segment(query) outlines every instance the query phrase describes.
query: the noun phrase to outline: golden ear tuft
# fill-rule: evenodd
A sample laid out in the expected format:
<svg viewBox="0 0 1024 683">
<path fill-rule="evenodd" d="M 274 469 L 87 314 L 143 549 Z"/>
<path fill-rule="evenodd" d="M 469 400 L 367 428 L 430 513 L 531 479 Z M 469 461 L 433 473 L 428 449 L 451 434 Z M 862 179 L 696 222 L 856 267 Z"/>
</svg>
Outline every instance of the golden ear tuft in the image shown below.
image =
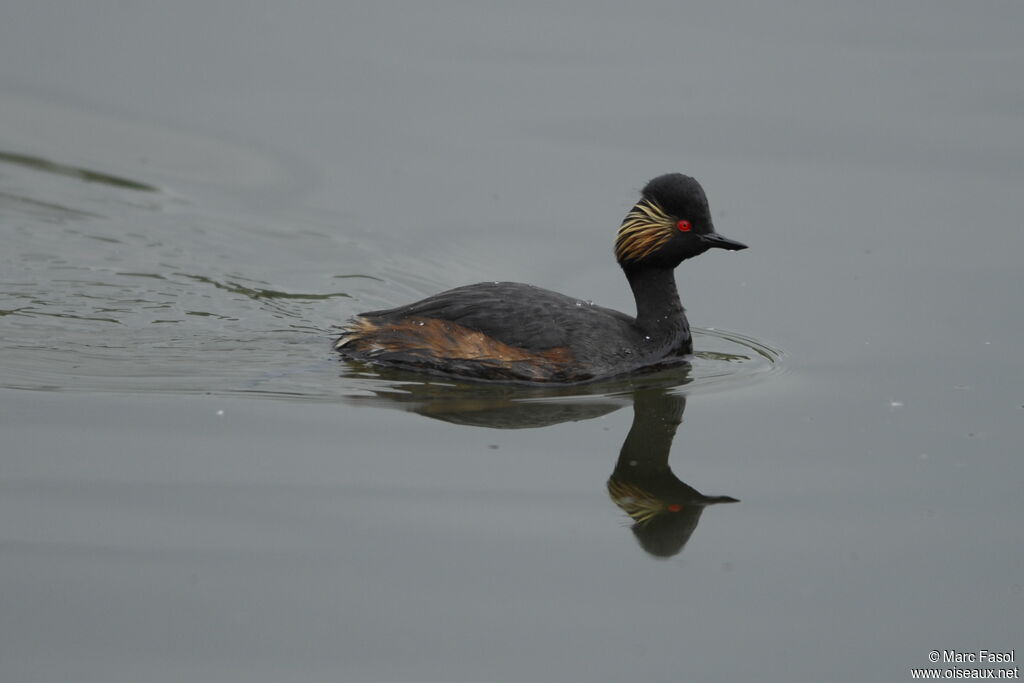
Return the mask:
<svg viewBox="0 0 1024 683">
<path fill-rule="evenodd" d="M 641 260 L 655 252 L 672 237 L 674 223 L 672 218 L 656 203 L 647 199 L 642 199 L 627 214 L 618 232 L 615 244 L 615 253 L 617 260 L 621 263 Z"/>
<path fill-rule="evenodd" d="M 607 484 L 608 493 L 613 502 L 636 522 L 642 525 L 646 524 L 667 510 L 666 504 L 654 495 L 636 485 L 623 482 L 611 477 Z"/>
</svg>

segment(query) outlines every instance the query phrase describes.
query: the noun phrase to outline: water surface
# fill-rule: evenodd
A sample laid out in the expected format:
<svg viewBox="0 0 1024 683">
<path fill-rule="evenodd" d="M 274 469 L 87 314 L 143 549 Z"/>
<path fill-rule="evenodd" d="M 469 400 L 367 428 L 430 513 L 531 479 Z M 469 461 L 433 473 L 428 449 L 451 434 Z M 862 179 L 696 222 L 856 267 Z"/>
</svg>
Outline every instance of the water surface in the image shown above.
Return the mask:
<svg viewBox="0 0 1024 683">
<path fill-rule="evenodd" d="M 301 3 L 287 10 L 186 2 L 160 8 L 92 0 L 59 9 L 17 1 L 0 10 L 0 664 L 4 680 L 703 681 L 906 681 L 932 650 L 1022 650 L 1024 363 L 1020 360 L 1024 173 L 1021 12 L 1016 4 L 909 3 L 883 8 L 681 7 L 646 3 L 619 9 L 550 2 L 501 11 L 473 5 Z M 628 311 L 631 295 L 610 254 L 615 228 L 646 179 L 671 170 L 694 174 L 706 188 L 718 230 L 752 246 L 739 254 L 706 254 L 678 270 L 699 353 L 690 369 L 563 390 L 471 385 L 345 365 L 329 346 L 346 317 L 479 280 L 521 280 Z"/>
</svg>

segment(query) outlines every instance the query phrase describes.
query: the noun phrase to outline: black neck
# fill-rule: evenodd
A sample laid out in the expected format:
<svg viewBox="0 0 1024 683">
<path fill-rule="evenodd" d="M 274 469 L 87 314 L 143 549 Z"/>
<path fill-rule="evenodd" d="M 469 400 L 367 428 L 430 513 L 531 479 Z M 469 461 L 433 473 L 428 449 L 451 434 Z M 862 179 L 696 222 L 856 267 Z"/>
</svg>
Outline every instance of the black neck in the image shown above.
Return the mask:
<svg viewBox="0 0 1024 683">
<path fill-rule="evenodd" d="M 687 325 L 682 305 L 679 298 L 674 275 L 674 269 L 668 268 L 645 267 L 637 269 L 627 269 L 625 273 L 635 298 L 637 313 L 636 317 L 638 326 L 652 336 L 673 336 L 683 327 Z"/>
<path fill-rule="evenodd" d="M 647 389 L 634 392 L 634 414 L 632 426 L 623 444 L 614 474 L 632 481 L 672 478 L 669 466 L 669 456 L 673 440 L 681 423 L 686 404 L 686 397 L 669 393 L 661 389 Z"/>
</svg>

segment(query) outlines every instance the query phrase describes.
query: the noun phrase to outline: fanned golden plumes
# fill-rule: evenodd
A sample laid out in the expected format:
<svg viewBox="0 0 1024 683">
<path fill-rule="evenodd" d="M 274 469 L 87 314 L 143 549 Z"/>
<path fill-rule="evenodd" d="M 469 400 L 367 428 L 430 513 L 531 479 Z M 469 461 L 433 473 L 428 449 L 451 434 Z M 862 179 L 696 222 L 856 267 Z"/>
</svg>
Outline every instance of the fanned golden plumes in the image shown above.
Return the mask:
<svg viewBox="0 0 1024 683">
<path fill-rule="evenodd" d="M 642 199 L 627 214 L 618 232 L 615 244 L 615 253 L 617 260 L 621 263 L 640 260 L 655 252 L 673 236 L 674 221 L 658 204 L 647 199 Z"/>
<path fill-rule="evenodd" d="M 642 525 L 647 523 L 667 509 L 666 504 L 662 501 L 638 486 L 620 481 L 613 478 L 608 481 L 607 487 L 609 494 L 614 503 L 636 522 Z"/>
</svg>

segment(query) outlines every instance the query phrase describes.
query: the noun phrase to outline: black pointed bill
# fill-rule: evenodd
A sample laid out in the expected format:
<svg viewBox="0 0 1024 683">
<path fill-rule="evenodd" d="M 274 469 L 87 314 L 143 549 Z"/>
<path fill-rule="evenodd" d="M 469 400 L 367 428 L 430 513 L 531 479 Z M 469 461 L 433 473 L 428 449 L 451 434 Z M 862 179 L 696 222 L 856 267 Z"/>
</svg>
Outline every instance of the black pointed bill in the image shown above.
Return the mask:
<svg viewBox="0 0 1024 683">
<path fill-rule="evenodd" d="M 739 250 L 746 249 L 747 245 L 725 237 L 715 232 L 712 232 L 707 234 L 701 235 L 702 239 L 712 248 L 719 248 L 729 250 Z"/>
</svg>

